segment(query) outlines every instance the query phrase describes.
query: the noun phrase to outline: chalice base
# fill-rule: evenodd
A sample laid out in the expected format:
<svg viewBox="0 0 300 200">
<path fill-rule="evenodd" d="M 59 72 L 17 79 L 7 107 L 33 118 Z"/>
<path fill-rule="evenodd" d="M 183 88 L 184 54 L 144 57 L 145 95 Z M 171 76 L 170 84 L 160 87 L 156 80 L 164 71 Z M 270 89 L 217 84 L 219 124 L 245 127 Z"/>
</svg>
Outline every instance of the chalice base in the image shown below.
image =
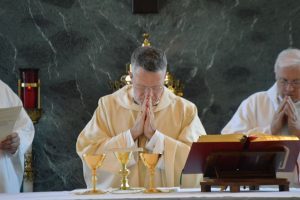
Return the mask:
<svg viewBox="0 0 300 200">
<path fill-rule="evenodd" d="M 120 189 L 122 188 L 116 189 L 111 191 L 111 193 L 116 194 L 131 194 L 143 192 L 144 188 L 132 188 L 130 187 L 126 189 Z"/>
<path fill-rule="evenodd" d="M 97 190 L 93 191 L 95 190 L 88 190 L 80 193 L 80 195 L 93 195 L 104 194 L 107 192 L 98 189 Z"/>
<path fill-rule="evenodd" d="M 154 188 L 151 188 L 144 190 L 144 193 L 161 193 L 161 190 Z"/>
</svg>

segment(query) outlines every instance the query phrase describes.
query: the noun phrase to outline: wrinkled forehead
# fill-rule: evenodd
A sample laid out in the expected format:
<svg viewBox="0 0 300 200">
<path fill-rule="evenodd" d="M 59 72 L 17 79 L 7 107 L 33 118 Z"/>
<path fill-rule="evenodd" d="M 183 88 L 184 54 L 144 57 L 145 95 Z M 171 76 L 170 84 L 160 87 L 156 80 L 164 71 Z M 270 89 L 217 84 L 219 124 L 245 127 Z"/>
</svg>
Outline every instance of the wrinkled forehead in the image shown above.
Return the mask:
<svg viewBox="0 0 300 200">
<path fill-rule="evenodd" d="M 276 79 L 278 80 L 283 79 L 291 81 L 300 80 L 300 64 L 298 65 L 293 65 L 286 67 L 279 68 L 276 72 Z"/>
<path fill-rule="evenodd" d="M 286 57 L 282 59 L 278 62 L 278 66 L 279 68 L 290 67 L 300 67 L 300 59 L 299 59 L 292 57 Z"/>
<path fill-rule="evenodd" d="M 144 86 L 151 87 L 159 85 L 162 85 L 164 81 L 165 77 L 165 73 L 162 71 L 155 72 L 151 72 L 147 71 L 142 68 L 138 69 L 137 70 L 133 75 L 132 78 L 132 83 L 135 85 L 140 85 Z"/>
</svg>

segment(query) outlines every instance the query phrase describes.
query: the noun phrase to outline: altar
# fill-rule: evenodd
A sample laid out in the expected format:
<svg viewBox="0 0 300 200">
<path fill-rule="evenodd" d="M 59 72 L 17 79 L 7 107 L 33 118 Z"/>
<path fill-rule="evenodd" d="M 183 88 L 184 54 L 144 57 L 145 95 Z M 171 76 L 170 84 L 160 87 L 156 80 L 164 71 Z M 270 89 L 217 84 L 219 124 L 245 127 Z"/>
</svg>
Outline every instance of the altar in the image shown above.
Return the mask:
<svg viewBox="0 0 300 200">
<path fill-rule="evenodd" d="M 197 200 L 213 200 L 217 199 L 228 200 L 235 199 L 237 200 L 254 199 L 258 200 L 263 199 L 300 199 L 300 188 L 290 188 L 290 191 L 286 192 L 278 192 L 278 189 L 274 187 L 275 188 L 266 187 L 257 192 L 257 191 L 242 190 L 238 193 L 232 193 L 228 191 L 222 192 L 219 191 L 219 188 L 213 188 L 211 192 L 203 193 L 197 188 L 183 189 L 179 189 L 175 192 L 171 192 L 152 194 L 137 193 L 135 194 L 113 194 L 109 193 L 102 195 L 78 195 L 74 194 L 74 191 L 64 191 L 42 192 L 36 192 L 13 194 L 0 194 L 0 199 L 3 200 L 68 200 L 95 199 L 104 200 L 113 199 L 120 200 L 129 199 L 136 200 L 134 199 L 145 200 L 155 199 L 176 200 L 190 199 Z"/>
</svg>

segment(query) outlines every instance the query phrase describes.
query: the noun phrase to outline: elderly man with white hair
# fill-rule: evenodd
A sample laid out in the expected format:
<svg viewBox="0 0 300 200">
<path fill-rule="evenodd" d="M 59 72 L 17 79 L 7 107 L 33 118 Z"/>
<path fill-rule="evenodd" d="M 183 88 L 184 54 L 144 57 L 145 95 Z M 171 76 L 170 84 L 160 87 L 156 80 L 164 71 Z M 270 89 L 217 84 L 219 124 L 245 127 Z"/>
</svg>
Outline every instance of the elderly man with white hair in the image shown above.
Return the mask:
<svg viewBox="0 0 300 200">
<path fill-rule="evenodd" d="M 255 132 L 261 132 L 276 135 L 295 135 L 300 137 L 300 115 L 299 117 L 300 109 L 300 49 L 285 49 L 278 56 L 274 68 L 276 81 L 272 87 L 269 90 L 255 93 L 242 102 L 235 114 L 226 126 L 222 129 L 222 134 L 235 133 L 245 133 L 247 134 Z M 297 176 L 290 176 L 288 180 L 298 182 L 298 173 Z M 298 156 L 298 164 L 300 160 Z"/>
</svg>

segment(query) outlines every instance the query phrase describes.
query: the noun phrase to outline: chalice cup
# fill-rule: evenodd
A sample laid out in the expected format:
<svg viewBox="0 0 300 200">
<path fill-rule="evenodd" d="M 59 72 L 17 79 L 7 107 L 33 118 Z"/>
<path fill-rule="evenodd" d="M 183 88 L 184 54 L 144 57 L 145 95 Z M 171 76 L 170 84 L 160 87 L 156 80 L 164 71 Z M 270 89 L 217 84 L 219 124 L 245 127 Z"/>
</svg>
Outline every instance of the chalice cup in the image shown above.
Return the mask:
<svg viewBox="0 0 300 200">
<path fill-rule="evenodd" d="M 88 166 L 92 171 L 92 189 L 85 192 L 82 194 L 104 194 L 105 192 L 101 190 L 97 189 L 96 190 L 97 177 L 96 170 L 101 167 L 102 164 L 104 159 L 105 159 L 105 154 L 100 154 L 96 155 L 92 154 L 85 154 L 84 153 L 83 158 Z"/>
<path fill-rule="evenodd" d="M 141 159 L 145 166 L 149 169 L 150 173 L 150 177 L 149 188 L 148 188 L 143 192 L 148 193 L 157 193 L 161 192 L 161 191 L 155 188 L 155 179 L 154 181 L 155 175 L 155 169 L 159 159 L 161 155 L 162 154 L 154 153 L 146 153 L 144 152 L 139 154 Z"/>
</svg>

